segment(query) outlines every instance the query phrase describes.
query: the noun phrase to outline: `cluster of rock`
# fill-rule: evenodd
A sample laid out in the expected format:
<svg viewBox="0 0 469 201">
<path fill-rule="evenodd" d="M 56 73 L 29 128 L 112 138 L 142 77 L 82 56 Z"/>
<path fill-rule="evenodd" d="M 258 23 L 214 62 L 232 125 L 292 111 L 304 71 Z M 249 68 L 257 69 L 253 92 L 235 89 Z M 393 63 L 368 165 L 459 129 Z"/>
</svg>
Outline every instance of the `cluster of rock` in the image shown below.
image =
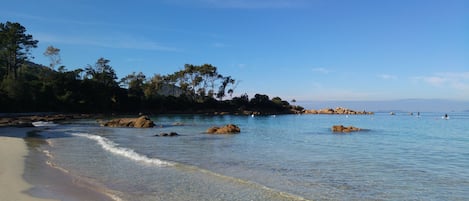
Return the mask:
<svg viewBox="0 0 469 201">
<path fill-rule="evenodd" d="M 371 115 L 375 113 L 371 112 L 361 111 L 356 111 L 346 108 L 340 107 L 338 107 L 334 109 L 330 108 L 326 108 L 318 110 L 314 110 L 314 109 L 310 110 L 306 110 L 305 109 L 304 114 L 335 114 L 354 115 Z"/>
<path fill-rule="evenodd" d="M 107 122 L 105 122 L 101 124 L 102 126 L 111 127 L 122 127 L 141 128 L 147 128 L 154 127 L 155 125 L 153 121 L 147 116 L 141 116 L 137 118 L 120 118 L 111 120 Z"/>
<path fill-rule="evenodd" d="M 101 124 L 102 126 L 111 127 L 120 127 L 143 128 L 148 128 L 153 127 L 155 126 L 154 122 L 150 120 L 151 119 L 147 116 L 141 116 L 137 118 L 123 118 L 113 119 L 109 121 L 105 122 Z M 240 128 L 237 126 L 233 124 L 229 124 L 221 127 L 212 127 L 208 129 L 207 129 L 206 133 L 209 134 L 235 134 L 240 133 Z M 153 136 L 162 137 L 166 137 L 179 136 L 179 134 L 175 132 L 166 133 L 162 132 L 164 133 L 156 134 Z M 183 123 L 178 123 L 175 125 L 183 125 Z"/>
<path fill-rule="evenodd" d="M 362 131 L 363 129 L 351 126 L 346 127 L 342 125 L 333 125 L 332 128 L 332 132 L 339 133 L 348 133 L 353 132 Z"/>
<path fill-rule="evenodd" d="M 229 124 L 222 127 L 212 127 L 208 129 L 207 129 L 206 133 L 211 134 L 235 134 L 240 133 L 240 128 L 237 126 L 233 124 Z"/>
<path fill-rule="evenodd" d="M 63 120 L 75 119 L 88 118 L 92 115 L 84 114 L 55 114 L 51 115 L 42 115 L 20 116 L 10 117 L 8 116 L 4 117 L 0 117 L 0 127 L 3 126 L 26 127 L 33 127 L 33 122 L 43 121 L 44 122 L 65 121 Z"/>
</svg>

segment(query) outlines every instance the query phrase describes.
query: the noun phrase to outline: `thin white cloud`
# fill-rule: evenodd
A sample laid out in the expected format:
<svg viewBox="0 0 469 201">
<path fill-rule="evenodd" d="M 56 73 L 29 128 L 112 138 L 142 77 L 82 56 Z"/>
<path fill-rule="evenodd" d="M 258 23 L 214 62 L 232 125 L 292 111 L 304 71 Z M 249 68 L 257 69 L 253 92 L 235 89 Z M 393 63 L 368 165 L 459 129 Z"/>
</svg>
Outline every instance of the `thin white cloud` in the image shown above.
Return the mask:
<svg viewBox="0 0 469 201">
<path fill-rule="evenodd" d="M 325 68 L 313 68 L 312 71 L 315 72 L 321 73 L 324 74 L 329 74 L 331 71 Z"/>
<path fill-rule="evenodd" d="M 100 22 L 95 20 L 91 21 L 86 21 L 70 19 L 65 17 L 61 18 L 52 17 L 48 17 L 23 13 L 17 12 L 10 12 L 8 14 L 16 18 L 25 19 L 34 21 L 47 23 L 52 24 L 65 24 L 69 25 L 71 24 L 75 25 L 96 26 L 104 26 L 109 25 L 111 24 L 101 23 Z M 117 24 L 116 24 L 114 25 L 119 25 Z"/>
<path fill-rule="evenodd" d="M 377 76 L 380 78 L 386 80 L 393 80 L 397 79 L 397 76 L 388 74 L 381 74 Z"/>
<path fill-rule="evenodd" d="M 66 35 L 68 36 L 43 33 L 36 33 L 35 38 L 42 42 L 51 43 L 78 45 L 113 48 L 120 49 L 152 50 L 153 51 L 181 51 L 180 49 L 172 47 L 164 46 L 150 40 L 145 39 L 136 37 L 120 35 L 113 35 L 113 37 L 89 37 Z"/>
<path fill-rule="evenodd" d="M 426 76 L 422 76 L 414 77 L 415 80 L 424 82 L 425 83 L 433 86 L 440 87 L 446 87 L 457 90 L 461 90 L 468 93 L 469 95 L 469 71 L 467 72 L 449 72 L 435 73 L 434 75 Z"/>
<path fill-rule="evenodd" d="M 6 13 L 16 18 L 31 20 L 36 22 L 40 22 L 48 24 L 56 24 L 60 27 L 65 26 L 72 26 L 76 28 L 75 26 L 84 27 L 81 29 L 98 29 L 107 28 L 115 30 L 121 30 L 144 29 L 147 31 L 156 32 L 160 32 L 178 34 L 188 35 L 192 36 L 195 35 L 217 39 L 223 38 L 225 37 L 217 33 L 211 32 L 200 32 L 192 31 L 187 29 L 183 29 L 171 27 L 157 26 L 144 26 L 137 24 L 128 24 L 105 22 L 101 21 L 95 19 L 91 21 L 71 19 L 66 16 L 62 18 L 41 16 L 42 15 L 33 15 L 24 13 L 16 12 L 11 12 Z M 227 45 L 222 43 L 215 43 L 211 46 L 218 47 L 224 47 Z M 95 27 L 97 28 L 90 28 Z"/>
<path fill-rule="evenodd" d="M 372 92 L 359 91 L 349 88 L 343 88 L 331 87 L 326 83 L 315 82 L 311 82 L 306 89 L 312 90 L 301 98 L 307 99 L 320 100 L 368 100 L 377 94 L 370 93 Z"/>
<path fill-rule="evenodd" d="M 315 82 L 311 84 L 311 88 L 317 90 L 319 90 L 324 89 L 324 85 L 320 83 L 316 82 Z"/>
<path fill-rule="evenodd" d="M 469 81 L 469 71 L 465 72 L 449 72 L 437 73 L 436 75 L 448 77 L 450 78 L 463 79 L 467 81 Z"/>
<path fill-rule="evenodd" d="M 238 64 L 238 67 L 241 68 L 246 68 L 246 64 Z"/>
<path fill-rule="evenodd" d="M 444 77 L 432 76 L 429 76 L 425 77 L 420 78 L 425 82 L 432 85 L 437 86 L 442 86 L 442 85 L 447 83 L 448 80 Z"/>
<path fill-rule="evenodd" d="M 369 100 L 376 95 L 368 92 L 358 91 L 347 89 L 327 88 L 329 89 L 324 89 L 320 91 L 315 92 L 313 98 L 319 100 Z"/>
<path fill-rule="evenodd" d="M 456 73 L 450 72 L 438 74 L 441 76 L 445 79 L 447 80 L 451 87 L 458 90 L 462 90 L 466 92 L 468 92 L 466 95 L 468 95 L 469 96 L 469 71 L 467 72 Z"/>
</svg>

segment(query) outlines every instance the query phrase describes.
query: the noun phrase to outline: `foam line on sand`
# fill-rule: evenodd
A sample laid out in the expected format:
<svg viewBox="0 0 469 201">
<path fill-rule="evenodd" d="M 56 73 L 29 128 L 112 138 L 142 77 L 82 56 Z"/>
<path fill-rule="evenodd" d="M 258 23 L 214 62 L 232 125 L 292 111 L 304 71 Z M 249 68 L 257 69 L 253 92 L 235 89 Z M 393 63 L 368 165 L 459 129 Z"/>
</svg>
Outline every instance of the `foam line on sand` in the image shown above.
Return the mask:
<svg viewBox="0 0 469 201">
<path fill-rule="evenodd" d="M 36 198 L 24 193 L 29 189 L 33 187 L 25 181 L 23 177 L 23 173 L 25 168 L 25 157 L 28 153 L 28 150 L 24 140 L 21 138 L 6 137 L 0 136 L 0 200 L 6 200 L 37 201 L 53 201 L 49 199 Z"/>
</svg>

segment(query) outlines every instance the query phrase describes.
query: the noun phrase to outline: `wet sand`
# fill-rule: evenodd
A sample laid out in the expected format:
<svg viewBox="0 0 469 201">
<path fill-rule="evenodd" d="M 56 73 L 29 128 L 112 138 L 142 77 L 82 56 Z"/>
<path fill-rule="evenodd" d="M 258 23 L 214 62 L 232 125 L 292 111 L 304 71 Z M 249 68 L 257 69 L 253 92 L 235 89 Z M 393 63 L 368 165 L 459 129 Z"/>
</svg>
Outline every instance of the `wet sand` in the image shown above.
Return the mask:
<svg viewBox="0 0 469 201">
<path fill-rule="evenodd" d="M 85 200 L 94 201 L 94 200 L 105 201 L 120 200 L 113 197 L 101 189 L 97 189 L 95 185 L 89 185 L 85 182 L 81 182 L 72 176 L 56 168 L 52 167 L 48 164 L 45 156 L 31 147 L 38 143 L 44 143 L 44 139 L 36 138 L 26 138 L 30 132 L 38 129 L 32 128 L 22 128 L 4 127 L 0 129 L 0 187 L 0 200 L 41 201 L 54 201 L 58 200 L 77 201 Z"/>
<path fill-rule="evenodd" d="M 46 199 L 36 198 L 24 193 L 33 186 L 29 184 L 23 179 L 23 174 L 25 167 L 25 158 L 28 154 L 28 150 L 26 145 L 23 139 L 19 138 L 10 137 L 6 137 L 0 136 L 0 161 L 1 159 L 0 168 L 0 186 L 3 186 L 0 189 L 0 200 L 11 200 L 34 201 L 42 201 L 53 200 L 51 199 Z"/>
</svg>

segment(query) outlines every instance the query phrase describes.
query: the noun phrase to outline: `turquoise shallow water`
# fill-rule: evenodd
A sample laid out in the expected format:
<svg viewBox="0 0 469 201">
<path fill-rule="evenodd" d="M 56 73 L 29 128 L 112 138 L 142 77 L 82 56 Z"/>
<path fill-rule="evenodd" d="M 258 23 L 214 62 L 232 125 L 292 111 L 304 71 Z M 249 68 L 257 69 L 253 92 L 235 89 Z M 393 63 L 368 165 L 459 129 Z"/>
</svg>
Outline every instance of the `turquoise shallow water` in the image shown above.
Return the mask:
<svg viewBox="0 0 469 201">
<path fill-rule="evenodd" d="M 42 135 L 50 137 L 41 149 L 49 151 L 53 163 L 73 175 L 103 186 L 122 200 L 465 200 L 469 199 L 469 126 L 469 113 L 452 113 L 449 120 L 441 119 L 442 114 L 422 112 L 420 117 L 403 114 L 392 116 L 385 114 L 362 116 L 328 115 L 286 115 L 249 117 L 245 116 L 218 116 L 184 115 L 156 116 L 152 118 L 159 126 L 149 129 L 103 128 L 94 121 L 79 121 L 62 125 L 43 131 Z M 243 131 L 237 135 L 210 135 L 202 133 L 209 127 L 223 125 L 229 123 L 237 124 Z M 336 124 L 351 125 L 370 130 L 351 134 L 331 134 L 330 127 Z M 162 132 L 178 132 L 181 136 L 176 137 L 153 137 Z M 184 126 L 172 126 L 177 122 Z"/>
</svg>

